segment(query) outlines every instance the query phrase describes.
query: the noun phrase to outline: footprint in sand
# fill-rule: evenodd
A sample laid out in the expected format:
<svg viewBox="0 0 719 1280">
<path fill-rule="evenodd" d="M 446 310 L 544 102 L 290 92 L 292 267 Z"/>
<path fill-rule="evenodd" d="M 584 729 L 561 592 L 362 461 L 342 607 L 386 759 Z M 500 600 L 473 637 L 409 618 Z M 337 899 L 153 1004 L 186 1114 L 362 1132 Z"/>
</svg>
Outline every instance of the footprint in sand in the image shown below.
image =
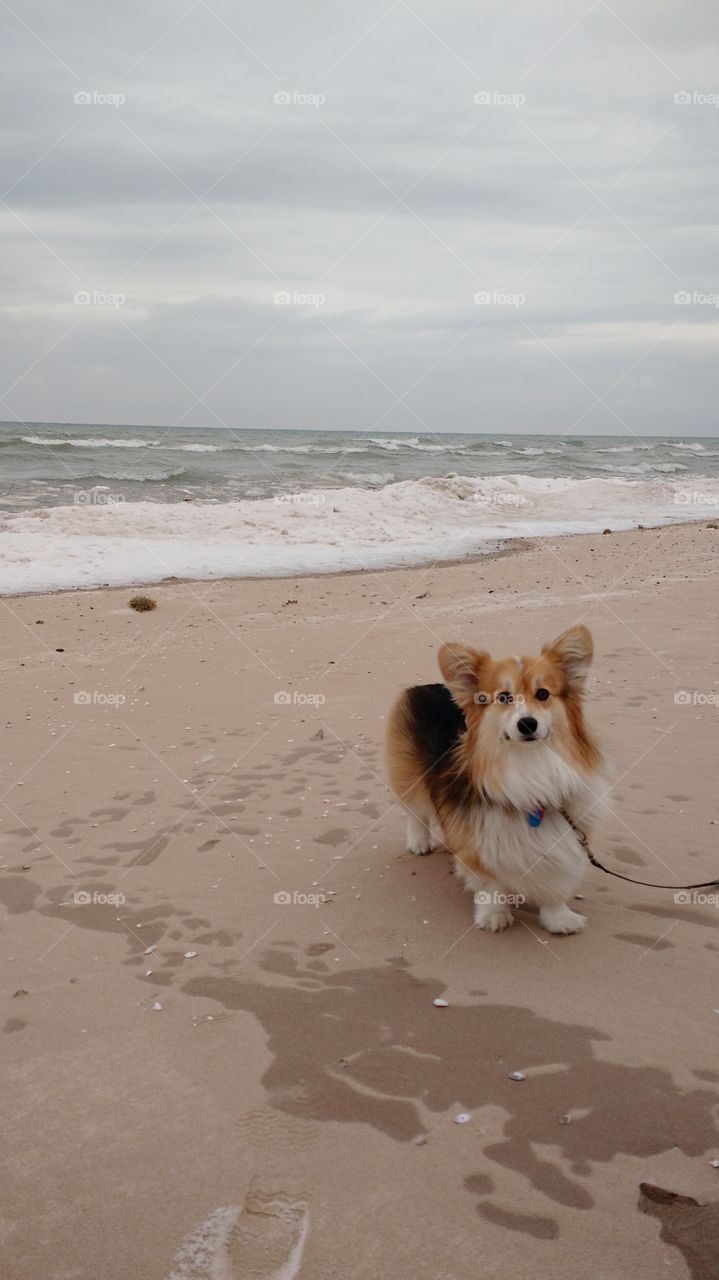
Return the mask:
<svg viewBox="0 0 719 1280">
<path fill-rule="evenodd" d="M 243 1206 L 219 1207 L 186 1238 L 176 1256 L 166 1280 L 245 1280 L 250 1276 L 263 1280 L 294 1280 L 299 1271 L 310 1225 L 308 1205 L 302 1196 L 282 1191 L 266 1191 L 253 1179 Z"/>
</svg>

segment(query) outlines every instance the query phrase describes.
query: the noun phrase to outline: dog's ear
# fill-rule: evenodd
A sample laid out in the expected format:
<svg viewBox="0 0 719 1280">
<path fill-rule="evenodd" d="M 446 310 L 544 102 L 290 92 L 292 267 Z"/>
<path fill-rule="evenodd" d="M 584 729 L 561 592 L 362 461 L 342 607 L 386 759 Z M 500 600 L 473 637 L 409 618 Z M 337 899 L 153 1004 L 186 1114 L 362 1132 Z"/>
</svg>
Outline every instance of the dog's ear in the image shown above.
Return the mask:
<svg viewBox="0 0 719 1280">
<path fill-rule="evenodd" d="M 578 690 L 582 689 L 593 658 L 593 643 L 590 631 L 585 626 L 579 625 L 565 631 L 556 639 L 543 647 L 542 653 L 558 663 L 562 667 L 569 686 Z"/>
<path fill-rule="evenodd" d="M 482 674 L 489 659 L 488 654 L 457 643 L 446 643 L 441 646 L 438 653 L 439 665 L 443 676 L 457 704 L 465 711 L 483 703 L 487 697 L 482 684 Z"/>
</svg>

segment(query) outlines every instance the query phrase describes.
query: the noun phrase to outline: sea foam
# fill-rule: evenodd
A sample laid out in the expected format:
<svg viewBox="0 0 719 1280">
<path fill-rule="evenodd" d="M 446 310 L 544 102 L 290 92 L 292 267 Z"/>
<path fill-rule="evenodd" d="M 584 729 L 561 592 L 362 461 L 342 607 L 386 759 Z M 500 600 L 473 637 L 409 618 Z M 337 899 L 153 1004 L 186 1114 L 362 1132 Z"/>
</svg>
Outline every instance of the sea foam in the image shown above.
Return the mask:
<svg viewBox="0 0 719 1280">
<path fill-rule="evenodd" d="M 597 478 L 577 480 L 519 475 L 480 478 L 456 475 L 402 481 L 377 489 L 354 487 L 286 492 L 267 499 L 172 504 L 149 502 L 114 502 L 44 508 L 0 516 L 0 594 L 8 594 L 64 588 L 156 582 L 172 576 L 202 579 L 293 575 L 402 566 L 455 559 L 491 551 L 507 539 L 626 528 L 698 519 L 716 511 L 716 481 L 665 476 L 642 479 Z"/>
</svg>

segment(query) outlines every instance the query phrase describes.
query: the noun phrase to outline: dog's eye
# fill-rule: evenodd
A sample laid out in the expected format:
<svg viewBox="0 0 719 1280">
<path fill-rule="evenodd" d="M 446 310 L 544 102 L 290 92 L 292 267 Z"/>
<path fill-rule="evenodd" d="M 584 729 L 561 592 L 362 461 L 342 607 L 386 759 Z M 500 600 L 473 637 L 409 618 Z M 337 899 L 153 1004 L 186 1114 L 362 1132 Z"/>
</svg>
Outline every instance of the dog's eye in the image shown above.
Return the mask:
<svg viewBox="0 0 719 1280">
<path fill-rule="evenodd" d="M 498 694 L 497 701 L 503 704 L 509 704 L 513 702 L 513 694 L 508 691 L 503 691 Z"/>
<path fill-rule="evenodd" d="M 545 688 L 540 688 L 536 691 L 535 696 L 538 701 L 546 701 L 550 696 L 549 691 Z"/>
</svg>

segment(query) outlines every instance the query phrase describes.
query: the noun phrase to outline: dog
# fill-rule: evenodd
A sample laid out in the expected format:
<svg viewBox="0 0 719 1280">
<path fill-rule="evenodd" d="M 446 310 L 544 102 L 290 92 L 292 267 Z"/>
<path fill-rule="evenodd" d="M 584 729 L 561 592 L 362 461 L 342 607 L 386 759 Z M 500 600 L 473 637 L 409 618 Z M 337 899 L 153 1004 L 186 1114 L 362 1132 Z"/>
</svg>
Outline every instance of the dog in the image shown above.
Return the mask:
<svg viewBox="0 0 719 1280">
<path fill-rule="evenodd" d="M 584 722 L 583 700 L 586 678 L 594 655 L 590 630 L 578 624 L 544 646 L 537 657 L 492 659 L 489 653 L 454 643 L 443 644 L 437 655 L 444 682 L 405 688 L 391 710 L 386 733 L 386 761 L 391 787 L 407 814 L 407 847 L 413 854 L 425 855 L 444 842 L 454 856 L 454 868 L 475 896 L 474 924 L 492 933 L 513 924 L 512 906 L 528 902 L 538 907 L 541 927 L 554 934 L 573 934 L 584 928 L 587 919 L 568 905 L 581 883 L 588 859 L 572 824 L 577 823 L 586 834 L 592 819 L 607 808 L 607 767 L 600 748 Z"/>
</svg>

